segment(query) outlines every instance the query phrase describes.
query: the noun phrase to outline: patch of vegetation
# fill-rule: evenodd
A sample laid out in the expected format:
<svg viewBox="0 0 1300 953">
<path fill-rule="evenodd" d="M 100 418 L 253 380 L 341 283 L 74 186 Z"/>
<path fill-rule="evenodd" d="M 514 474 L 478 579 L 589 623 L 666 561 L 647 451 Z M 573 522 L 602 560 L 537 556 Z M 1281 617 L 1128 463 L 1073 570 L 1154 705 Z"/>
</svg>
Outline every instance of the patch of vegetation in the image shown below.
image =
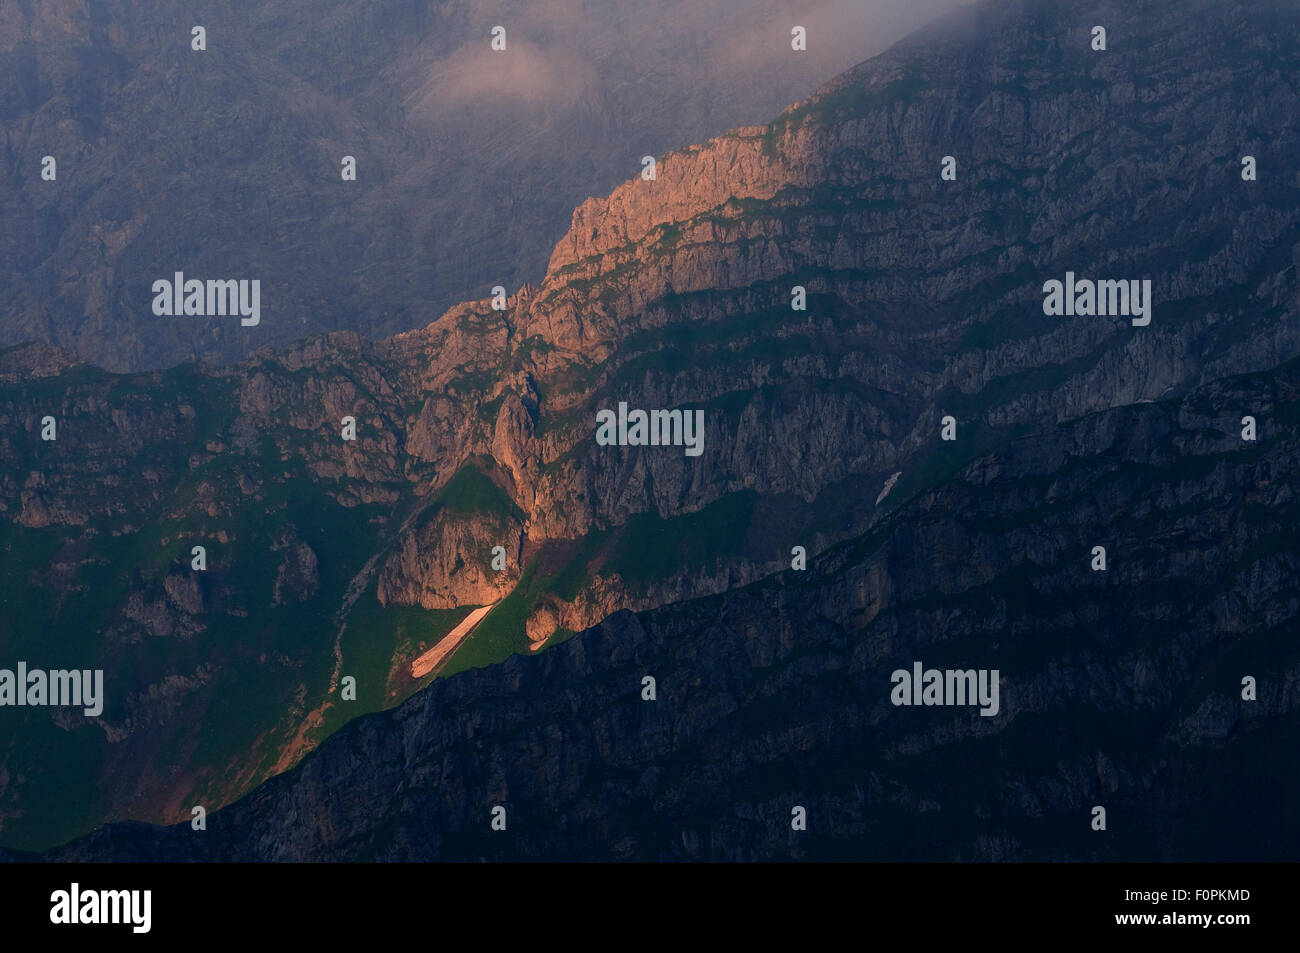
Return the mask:
<svg viewBox="0 0 1300 953">
<path fill-rule="evenodd" d="M 501 517 L 523 523 L 525 515 L 503 490 L 476 466 L 466 465 L 460 469 L 435 497 L 436 501 L 448 510 L 455 513 L 481 513 Z"/>
<path fill-rule="evenodd" d="M 652 513 L 642 513 L 635 516 L 622 528 L 617 541 L 604 565 L 605 573 L 618 573 L 628 585 L 644 586 L 687 570 L 710 572 L 722 561 L 739 553 L 747 536 L 757 497 L 751 490 L 722 497 L 697 512 L 666 519 Z"/>
<path fill-rule="evenodd" d="M 769 124 L 763 143 L 764 155 L 775 156 L 779 140 L 811 119 L 829 124 L 867 115 L 870 111 L 898 103 L 907 103 L 927 85 L 917 73 L 910 72 L 878 90 L 867 91 L 852 83 L 848 83 L 835 90 L 806 102 L 784 112 Z"/>
<path fill-rule="evenodd" d="M 355 703 L 337 704 L 328 709 L 322 736 L 326 736 L 353 717 L 398 705 L 430 680 L 432 675 L 418 682 L 409 676 L 408 662 L 435 645 L 469 615 L 477 607 L 465 606 L 449 609 L 425 609 L 419 606 L 381 605 L 377 597 L 377 583 L 372 583 L 350 614 L 341 644 L 343 674 L 357 678 L 357 698 Z M 399 670 L 393 671 L 394 663 L 400 663 Z"/>
<path fill-rule="evenodd" d="M 446 677 L 468 669 L 499 663 L 513 655 L 531 653 L 525 627 L 528 616 L 540 596 L 547 591 L 551 578 L 538 573 L 538 560 L 536 556 L 526 567 L 516 588 L 483 619 L 466 641 L 444 664 L 437 676 Z"/>
</svg>

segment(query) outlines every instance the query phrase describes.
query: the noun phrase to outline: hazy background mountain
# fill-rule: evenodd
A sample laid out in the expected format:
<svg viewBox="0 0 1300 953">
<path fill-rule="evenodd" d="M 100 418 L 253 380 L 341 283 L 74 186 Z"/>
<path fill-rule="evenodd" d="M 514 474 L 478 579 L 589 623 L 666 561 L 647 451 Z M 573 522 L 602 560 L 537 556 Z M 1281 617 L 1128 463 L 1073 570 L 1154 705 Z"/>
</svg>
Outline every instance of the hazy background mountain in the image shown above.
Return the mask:
<svg viewBox="0 0 1300 953">
<path fill-rule="evenodd" d="M 581 2 L 355 0 L 192 3 L 45 0 L 4 3 L 0 18 L 0 345 L 35 340 L 60 345 L 115 371 L 167 366 L 194 356 L 219 362 L 312 333 L 346 328 L 375 337 L 426 324 L 453 303 L 539 279 L 574 206 L 640 170 L 640 160 L 770 116 L 838 72 L 951 6 L 953 0 L 807 0 L 604 0 Z M 177 271 L 201 278 L 261 279 L 263 322 L 252 329 L 235 322 L 154 317 L 152 281 Z M 792 53 L 789 32 L 796 22 L 809 30 L 809 52 Z M 508 52 L 492 53 L 488 33 L 497 23 L 507 27 Z M 59 163 L 56 183 L 41 181 L 39 163 L 48 153 Z M 207 52 L 192 52 L 189 32 L 196 23 L 207 29 Z M 339 178 L 343 155 L 357 158 L 358 181 Z"/>
</svg>

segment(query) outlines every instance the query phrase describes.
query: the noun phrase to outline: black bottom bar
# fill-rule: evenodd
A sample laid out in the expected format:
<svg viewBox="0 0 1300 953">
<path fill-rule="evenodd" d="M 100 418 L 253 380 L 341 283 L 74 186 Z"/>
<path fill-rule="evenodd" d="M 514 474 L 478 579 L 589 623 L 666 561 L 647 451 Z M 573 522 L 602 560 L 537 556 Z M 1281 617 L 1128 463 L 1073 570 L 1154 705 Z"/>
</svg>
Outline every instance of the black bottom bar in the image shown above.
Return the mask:
<svg viewBox="0 0 1300 953">
<path fill-rule="evenodd" d="M 1197 935 L 1226 943 L 1247 935 L 1268 936 L 1287 930 L 1293 868 L 1286 865 L 698 865 L 99 865 L 0 865 L 0 908 L 6 937 L 72 935 L 215 942 L 263 937 L 335 943 L 410 933 L 430 940 L 479 931 L 494 943 L 515 935 L 528 943 L 565 933 L 595 942 L 698 936 L 698 929 L 723 930 L 733 939 L 790 932 L 832 943 L 830 930 L 861 938 L 893 936 L 900 929 L 926 945 L 943 938 L 997 941 L 1050 937 L 1169 937 L 1180 943 Z M 77 918 L 119 919 L 118 924 L 71 924 L 75 882 Z M 102 892 L 148 890 L 148 931 L 144 932 L 144 895 Z"/>
</svg>

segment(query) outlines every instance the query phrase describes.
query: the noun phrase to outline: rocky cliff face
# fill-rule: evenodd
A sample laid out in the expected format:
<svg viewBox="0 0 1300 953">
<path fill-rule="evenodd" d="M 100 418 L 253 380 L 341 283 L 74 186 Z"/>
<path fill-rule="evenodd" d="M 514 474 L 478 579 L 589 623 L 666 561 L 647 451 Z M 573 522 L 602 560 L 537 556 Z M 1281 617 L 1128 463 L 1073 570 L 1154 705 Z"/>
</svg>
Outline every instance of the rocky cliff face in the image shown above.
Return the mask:
<svg viewBox="0 0 1300 953">
<path fill-rule="evenodd" d="M 622 612 L 549 652 L 439 681 L 398 709 L 351 723 L 285 775 L 210 818 L 208 831 L 116 824 L 42 858 L 56 860 L 872 859 L 877 860 L 1285 860 L 1295 850 L 1297 775 L 1275 759 L 1296 736 L 1300 657 L 1294 642 L 1300 553 L 1294 534 L 1300 461 L 1300 364 L 1273 373 L 1218 382 L 1177 400 L 1106 411 L 1001 447 L 906 501 L 872 532 L 837 547 L 808 566 L 726 594 L 635 615 Z M 920 661 L 929 667 L 998 670 L 1000 708 L 989 718 L 973 707 L 907 707 L 891 704 L 892 672 Z M 1241 440 L 1238 408 L 1250 408 L 1260 424 L 1258 442 Z M 494 805 L 508 809 L 505 833 L 489 828 Z M 791 831 L 793 807 L 807 809 L 807 831 Z M 1091 829 L 1093 806 L 1107 808 L 1107 830 Z M 1092 546 L 1107 547 L 1107 569 L 1094 571 Z M 656 679 L 656 699 L 642 699 L 646 675 Z M 1245 677 L 1257 680 L 1257 698 L 1243 700 Z"/>
<path fill-rule="evenodd" d="M 518 573 L 492 570 L 488 541 L 501 540 L 506 565 L 519 566 L 523 539 L 517 524 L 504 520 L 476 515 L 459 519 L 445 510 L 438 510 L 430 520 L 402 538 L 379 572 L 377 595 L 382 604 L 417 604 L 429 609 L 492 604 L 508 594 L 518 579 Z"/>
<path fill-rule="evenodd" d="M 604 192 L 639 168 L 640 158 L 770 115 L 833 75 L 952 6 L 955 0 L 917 0 L 903 8 L 883 0 L 813 10 L 782 0 L 727 2 L 610 0 L 575 12 L 524 2 L 409 3 L 404 0 L 345 0 L 325 6 L 304 0 L 210 0 L 187 8 L 155 0 L 51 0 L 7 3 L 0 15 L 0 268 L 6 276 L 0 310 L 0 347 L 39 340 L 116 371 L 166 367 L 194 358 L 220 363 L 319 333 L 346 329 L 377 338 L 422 325 L 458 301 L 537 280 L 575 204 Z M 261 280 L 262 321 L 248 328 L 228 320 L 158 318 L 151 313 L 152 283 L 180 271 L 192 278 Z M 812 13 L 813 44 L 798 57 L 789 51 L 789 26 Z M 491 51 L 493 26 L 507 28 L 507 51 Z M 206 50 L 191 49 L 194 26 L 206 29 Z M 355 159 L 355 181 L 342 180 L 344 156 Z M 42 179 L 44 156 L 56 159 L 54 181 Z"/>
<path fill-rule="evenodd" d="M 1088 49 L 1095 12 L 1087 3 L 1029 1 L 975 6 L 854 69 L 776 119 L 661 158 L 652 181 L 638 178 L 579 207 L 539 286 L 525 286 L 498 311 L 487 299 L 457 305 L 427 327 L 373 343 L 343 332 L 221 369 L 192 365 L 148 374 L 109 376 L 39 347 L 0 354 L 0 515 L 4 515 L 7 590 L 36 594 L 13 606 L 8 649 L 38 654 L 53 630 L 82 668 L 97 659 L 119 686 L 100 739 L 94 728 L 25 733 L 6 753 L 4 842 L 38 847 L 126 813 L 164 821 L 196 798 L 225 804 L 353 717 L 421 687 L 397 674 L 476 606 L 500 602 L 451 667 L 482 664 L 558 642 L 624 608 L 639 611 L 742 587 L 789 567 L 796 545 L 814 556 L 894 519 L 895 510 L 997 446 L 1115 407 L 1182 395 L 1227 375 L 1269 370 L 1300 354 L 1295 267 L 1300 258 L 1300 180 L 1283 157 L 1299 154 L 1293 75 L 1300 64 L 1300 22 L 1283 6 L 1195 4 L 1172 19 L 1159 3 L 1107 11 L 1110 50 Z M 1127 317 L 1045 317 L 1042 284 L 1066 275 L 1153 281 L 1152 323 L 1135 328 Z M 692 457 L 681 447 L 609 447 L 593 440 L 597 412 L 618 407 L 704 411 L 704 452 Z M 69 734 L 102 759 L 101 796 L 89 807 L 44 799 L 61 769 L 29 770 L 35 744 L 67 747 Z M 340 676 L 357 672 L 374 693 L 350 709 L 336 697 Z M 165 747 L 182 752 L 163 775 L 131 768 Z M 213 567 L 193 588 L 189 553 L 205 544 Z M 234 712 L 223 699 L 252 685 L 265 700 Z M 933 538 L 944 558 L 969 552 L 961 538 Z M 1240 157 L 1259 160 L 1260 181 L 1242 181 Z M 39 439 L 44 415 L 59 421 L 56 442 Z M 940 441 L 940 418 L 951 415 L 958 439 Z M 956 159 L 956 181 L 939 177 L 945 155 Z M 357 440 L 342 440 L 343 417 L 355 418 Z M 942 583 L 918 561 L 917 585 Z M 807 310 L 791 309 L 795 286 L 805 289 Z M 202 666 L 207 680 L 167 681 Z M 202 743 L 213 732 L 228 740 L 216 752 Z"/>
</svg>

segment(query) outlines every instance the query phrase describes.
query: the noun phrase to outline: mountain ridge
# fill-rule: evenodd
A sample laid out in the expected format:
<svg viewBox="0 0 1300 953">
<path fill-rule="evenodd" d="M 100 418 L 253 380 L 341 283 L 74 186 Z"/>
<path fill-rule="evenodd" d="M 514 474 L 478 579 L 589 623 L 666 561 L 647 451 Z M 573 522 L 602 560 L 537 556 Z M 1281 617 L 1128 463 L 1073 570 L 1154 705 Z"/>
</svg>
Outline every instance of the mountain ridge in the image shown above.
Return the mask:
<svg viewBox="0 0 1300 953">
<path fill-rule="evenodd" d="M 903 43 L 846 74 L 766 127 L 751 127 L 662 158 L 653 181 L 636 179 L 577 208 L 547 278 L 493 310 L 488 298 L 456 305 L 426 327 L 374 343 L 344 331 L 221 369 L 194 365 L 124 377 L 73 367 L 43 348 L 0 353 L 0 497 L 7 589 L 34 593 L 30 606 L 10 602 L 8 649 L 49 652 L 28 628 L 99 661 L 131 687 L 105 711 L 103 740 L 51 725 L 8 748 L 4 839 L 42 813 L 45 845 L 143 802 L 154 817 L 173 817 L 197 797 L 218 806 L 290 763 L 349 718 L 336 693 L 339 676 L 360 671 L 361 712 L 389 707 L 425 685 L 402 672 L 479 605 L 501 602 L 438 677 L 558 644 L 622 609 L 643 611 L 744 586 L 789 567 L 795 545 L 812 556 L 871 531 L 907 500 L 1003 443 L 1111 407 L 1176 396 L 1224 376 L 1273 369 L 1300 353 L 1294 316 L 1300 224 L 1284 172 L 1265 190 L 1240 180 L 1236 145 L 1257 140 L 1265 119 L 1277 154 L 1298 154 L 1294 87 L 1265 52 L 1299 66 L 1295 11 L 1234 18 L 1213 3 L 1194 7 L 1226 28 L 1208 33 L 1191 15 L 1122 67 L 1088 50 L 1083 20 L 1067 28 L 1044 12 L 1089 9 L 1083 4 L 1035 2 L 975 7 L 942 28 L 949 44 Z M 1043 279 L 1097 268 L 1102 276 L 1151 276 L 1158 297 L 1152 326 L 1136 330 L 1124 319 L 1046 320 L 1039 296 Z M 622 401 L 641 408 L 702 407 L 708 424 L 705 456 L 595 446 L 594 412 Z M 100 799 L 90 808 L 40 796 L 65 778 L 17 772 L 29 744 L 68 748 L 70 734 L 93 755 Z M 1148 37 L 1157 3 L 1114 11 L 1112 60 L 1127 29 Z M 1229 81 L 1207 64 L 1241 46 L 1263 51 Z M 936 128 L 957 139 L 958 181 L 942 182 Z M 248 681 L 267 696 L 257 712 L 242 712 L 226 699 Z M 1044 45 L 1078 73 L 1065 81 L 1033 65 Z M 210 547 L 210 573 L 196 581 L 187 564 L 190 545 Z M 47 447 L 36 436 L 46 413 L 58 417 L 60 439 Z M 162 749 L 176 753 L 166 773 L 138 772 Z M 218 751 L 204 749 L 218 719 L 229 726 Z M 356 417 L 356 444 L 340 440 L 343 417 Z M 806 289 L 808 311 L 790 310 L 794 284 Z M 941 418 L 952 415 L 959 439 L 940 440 Z M 490 567 L 493 546 L 507 550 L 507 570 Z M 39 377 L 6 370 L 29 359 Z M 1033 147 L 1007 156 L 1005 138 Z"/>
<path fill-rule="evenodd" d="M 207 0 L 183 11 L 163 2 L 53 0 L 40 4 L 9 4 L 0 14 L 0 215 L 10 226 L 0 234 L 8 291 L 0 306 L 0 346 L 34 339 L 56 344 L 115 371 L 162 369 L 196 357 L 224 364 L 265 345 L 285 347 L 310 334 L 349 329 L 376 338 L 421 325 L 465 297 L 536 279 L 574 204 L 590 190 L 610 188 L 648 153 L 764 116 L 879 45 L 952 5 L 953 0 L 924 0 L 899 10 L 881 0 L 798 8 L 820 38 L 798 57 L 780 35 L 793 9 L 783 0 L 755 0 L 742 10 L 730 4 L 668 0 L 651 8 L 632 0 L 612 0 L 581 15 L 519 1 L 413 4 L 400 0 L 341 0 L 327 9 L 306 0 Z M 266 319 L 254 329 L 222 322 L 162 321 L 150 312 L 151 283 L 178 270 L 200 278 L 261 280 Z M 508 51 L 490 50 L 492 25 L 509 27 Z M 342 179 L 343 157 L 357 159 L 355 181 Z M 192 49 L 194 27 L 205 28 L 206 49 Z M 56 179 L 42 179 L 46 155 L 56 160 Z"/>
<path fill-rule="evenodd" d="M 291 770 L 208 818 L 207 830 L 117 823 L 41 856 L 46 861 L 774 860 L 981 861 L 1283 860 L 1294 854 L 1300 830 L 1287 806 L 1298 782 L 1264 756 L 1300 731 L 1300 656 L 1287 635 L 1299 609 L 1294 582 L 1300 558 L 1288 526 L 1297 502 L 1291 483 L 1272 479 L 1300 462 L 1300 362 L 1276 371 L 1216 382 L 1178 399 L 1107 410 L 1001 447 L 904 503 L 882 528 L 824 553 L 803 572 L 788 572 L 725 593 L 637 614 L 620 612 L 536 660 L 518 658 L 432 685 L 397 708 L 351 722 Z M 1002 678 L 1001 709 L 991 719 L 962 708 L 915 712 L 890 705 L 890 669 L 914 658 L 941 665 L 996 664 Z M 1227 406 L 1251 406 L 1263 421 L 1257 447 L 1245 448 Z M 1105 574 L 1090 569 L 1089 544 L 1104 538 L 1113 563 Z M 1107 807 L 1110 827 L 1100 834 L 1088 825 L 1093 804 Z M 1259 677 L 1259 701 L 1241 700 L 1241 674 Z M 507 835 L 489 830 L 492 806 L 507 806 Z M 807 833 L 790 831 L 791 805 L 807 808 Z M 1112 520 L 1095 520 L 1101 501 L 1120 505 Z M 643 675 L 656 676 L 656 699 L 644 700 Z"/>
</svg>

